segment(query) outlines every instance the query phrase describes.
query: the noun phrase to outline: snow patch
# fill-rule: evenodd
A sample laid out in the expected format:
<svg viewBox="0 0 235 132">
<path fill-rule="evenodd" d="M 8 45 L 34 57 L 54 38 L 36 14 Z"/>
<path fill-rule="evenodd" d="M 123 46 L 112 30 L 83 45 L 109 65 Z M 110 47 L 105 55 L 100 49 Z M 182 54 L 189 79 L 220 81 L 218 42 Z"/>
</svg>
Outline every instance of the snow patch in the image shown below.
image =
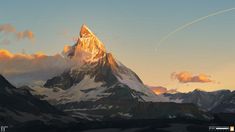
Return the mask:
<svg viewBox="0 0 235 132">
<path fill-rule="evenodd" d="M 125 117 L 131 117 L 133 116 L 129 113 L 126 113 L 118 112 L 119 115 Z"/>
<path fill-rule="evenodd" d="M 33 86 L 32 89 L 35 90 L 31 93 L 38 95 L 45 96 L 47 96 L 42 99 L 48 100 L 51 104 L 63 104 L 71 102 L 88 101 L 94 101 L 106 96 L 110 95 L 110 93 L 107 93 L 103 92 L 107 89 L 106 87 L 102 87 L 103 83 L 101 82 L 96 82 L 94 81 L 94 77 L 92 78 L 89 77 L 91 76 L 86 75 L 83 80 L 79 83 L 66 90 L 63 90 L 59 88 L 45 88 L 41 86 Z"/>
</svg>

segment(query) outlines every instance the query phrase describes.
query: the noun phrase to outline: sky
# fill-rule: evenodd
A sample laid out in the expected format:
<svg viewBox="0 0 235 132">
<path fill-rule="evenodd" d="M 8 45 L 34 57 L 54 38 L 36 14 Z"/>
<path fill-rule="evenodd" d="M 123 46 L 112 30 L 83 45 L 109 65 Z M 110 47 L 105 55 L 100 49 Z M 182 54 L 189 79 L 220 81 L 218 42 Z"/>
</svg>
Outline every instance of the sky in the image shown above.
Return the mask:
<svg viewBox="0 0 235 132">
<path fill-rule="evenodd" d="M 43 53 L 49 55 L 54 55 L 62 52 L 64 45 L 74 45 L 74 38 L 78 37 L 81 25 L 85 24 L 99 37 L 106 47 L 109 52 L 112 52 L 117 59 L 137 73 L 145 84 L 152 86 L 162 86 L 171 89 L 176 89 L 183 92 L 191 91 L 197 88 L 208 91 L 223 89 L 235 90 L 235 68 L 235 40 L 234 36 L 235 32 L 235 10 L 214 16 L 193 24 L 173 34 L 167 39 L 159 44 L 160 40 L 169 33 L 181 26 L 199 18 L 225 9 L 235 8 L 235 0 L 229 0 L 224 1 L 218 0 L 180 0 L 176 1 L 168 0 L 101 0 L 97 1 L 93 0 L 60 0 L 54 1 L 40 0 L 1 0 L 0 9 L 0 25 L 9 24 L 14 26 L 16 30 L 13 32 L 17 37 L 0 32 L 0 49 L 4 49 L 9 51 L 14 54 L 21 53 L 33 54 L 36 53 Z"/>
</svg>

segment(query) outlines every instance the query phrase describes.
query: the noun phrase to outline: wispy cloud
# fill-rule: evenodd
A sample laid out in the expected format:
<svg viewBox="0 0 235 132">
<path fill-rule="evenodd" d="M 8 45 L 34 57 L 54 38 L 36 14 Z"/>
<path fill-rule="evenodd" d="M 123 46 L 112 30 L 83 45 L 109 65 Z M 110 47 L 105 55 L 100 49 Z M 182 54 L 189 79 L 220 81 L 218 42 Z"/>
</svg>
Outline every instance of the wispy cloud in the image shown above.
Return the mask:
<svg viewBox="0 0 235 132">
<path fill-rule="evenodd" d="M 34 33 L 33 32 L 29 30 L 24 30 L 26 31 L 19 32 L 16 34 L 18 39 L 20 40 L 21 39 L 28 39 L 33 41 L 35 37 L 34 38 Z"/>
<path fill-rule="evenodd" d="M 32 41 L 32 43 L 35 39 L 35 36 L 33 32 L 29 30 L 19 31 L 17 31 L 15 27 L 13 25 L 9 24 L 1 24 L 0 27 L 0 44 L 5 44 L 3 45 L 10 44 L 11 41 L 26 39 L 28 39 Z M 18 39 L 13 39 L 5 38 L 11 36 L 14 35 L 12 36 Z"/>
<path fill-rule="evenodd" d="M 53 56 L 46 55 L 41 52 L 33 54 L 21 54 L 23 53 L 14 54 L 9 51 L 4 49 L 0 49 L 0 74 L 3 74 L 12 80 L 18 82 L 16 81 L 22 82 L 30 80 L 44 80 L 61 73 L 72 65 L 71 61 L 63 57 L 59 54 L 51 55 Z"/>
<path fill-rule="evenodd" d="M 193 75 L 192 73 L 185 71 L 181 71 L 183 72 L 175 73 L 175 72 L 171 74 L 171 78 L 174 79 L 178 80 L 180 83 L 206 83 L 213 82 L 210 78 L 212 77 L 203 73 L 197 75 Z"/>
<path fill-rule="evenodd" d="M 166 93 L 177 93 L 178 92 L 177 89 L 168 89 L 164 87 L 160 86 L 149 86 L 147 84 L 147 87 L 149 87 L 154 93 L 158 95 Z"/>
</svg>

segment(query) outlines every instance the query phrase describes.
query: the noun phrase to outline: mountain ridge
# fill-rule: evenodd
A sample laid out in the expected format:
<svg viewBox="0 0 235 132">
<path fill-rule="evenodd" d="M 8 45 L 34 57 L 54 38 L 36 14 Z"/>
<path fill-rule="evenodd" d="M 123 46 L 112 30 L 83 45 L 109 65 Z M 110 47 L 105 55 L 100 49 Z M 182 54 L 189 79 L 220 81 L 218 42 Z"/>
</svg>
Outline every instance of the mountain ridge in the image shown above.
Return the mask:
<svg viewBox="0 0 235 132">
<path fill-rule="evenodd" d="M 70 117 L 69 117 L 63 112 L 51 105 L 46 101 L 39 100 L 39 99 L 31 94 L 28 90 L 24 89 L 20 89 L 15 87 L 6 79 L 1 75 L 0 76 L 0 119 L 1 117 L 0 123 L 7 123 L 13 125 L 15 125 L 21 122 L 36 121 L 41 121 L 50 124 L 54 124 L 49 120 L 53 120 L 61 122 L 65 122 L 76 121 Z"/>
<path fill-rule="evenodd" d="M 235 91 L 232 91 L 224 89 L 210 92 L 204 91 L 198 89 L 194 89 L 196 90 L 187 93 L 183 93 L 169 94 L 171 93 L 164 94 L 165 96 L 170 98 L 170 100 L 180 100 L 181 103 L 192 103 L 203 109 L 203 110 L 210 111 L 214 113 L 218 113 L 222 112 L 227 113 L 234 113 L 235 111 L 235 109 L 232 107 L 235 107 Z"/>
</svg>

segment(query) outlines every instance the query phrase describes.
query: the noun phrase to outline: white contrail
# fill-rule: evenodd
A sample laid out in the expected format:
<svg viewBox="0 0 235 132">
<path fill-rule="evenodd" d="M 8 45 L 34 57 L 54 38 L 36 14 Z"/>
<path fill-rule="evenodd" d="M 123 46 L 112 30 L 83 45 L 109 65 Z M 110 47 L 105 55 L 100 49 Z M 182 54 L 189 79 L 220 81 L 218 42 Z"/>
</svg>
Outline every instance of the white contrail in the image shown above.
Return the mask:
<svg viewBox="0 0 235 132">
<path fill-rule="evenodd" d="M 183 25 L 170 32 L 159 40 L 157 47 L 163 42 L 165 41 L 171 36 L 177 32 L 184 29 L 185 28 L 186 28 L 195 23 L 199 22 L 208 18 L 209 17 L 215 16 L 221 14 L 226 13 L 224 12 L 228 12 L 234 10 L 235 10 L 235 7 L 234 7 L 232 8 L 231 8 L 215 12 L 215 13 L 210 14 L 206 16 L 201 17 L 197 19 Z"/>
</svg>

